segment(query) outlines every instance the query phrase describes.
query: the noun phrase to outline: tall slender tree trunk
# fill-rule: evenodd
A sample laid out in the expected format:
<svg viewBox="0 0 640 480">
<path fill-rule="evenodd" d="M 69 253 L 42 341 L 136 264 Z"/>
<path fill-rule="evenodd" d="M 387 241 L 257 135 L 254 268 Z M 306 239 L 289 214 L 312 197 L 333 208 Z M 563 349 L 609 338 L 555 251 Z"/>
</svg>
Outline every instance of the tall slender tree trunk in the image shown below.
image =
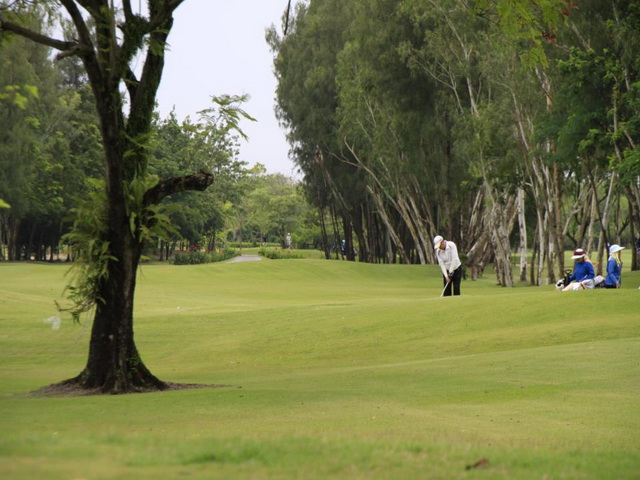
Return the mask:
<svg viewBox="0 0 640 480">
<path fill-rule="evenodd" d="M 631 270 L 640 270 L 640 256 L 638 251 L 636 250 L 635 245 L 636 239 L 640 239 L 640 197 L 636 203 L 635 196 L 629 187 L 627 187 L 627 196 L 629 204 L 629 219 L 631 239 L 634 243 L 631 250 Z"/>
<path fill-rule="evenodd" d="M 320 221 L 321 235 L 321 239 L 326 260 L 330 259 L 330 247 L 327 232 L 326 225 L 324 208 L 318 206 L 318 213 Z"/>
<path fill-rule="evenodd" d="M 537 267 L 536 282 L 535 284 L 539 286 L 543 284 L 542 279 L 544 268 L 545 254 L 547 250 L 546 246 L 547 244 L 547 236 L 545 235 L 546 227 L 546 215 L 543 211 L 539 210 L 537 212 L 537 219 L 538 223 L 537 227 L 538 245 L 538 256 Z"/>
<path fill-rule="evenodd" d="M 587 232 L 587 238 L 586 247 L 580 246 L 590 253 L 593 249 L 593 245 L 594 233 L 593 234 L 594 226 L 594 221 L 596 217 L 597 197 L 596 193 L 592 189 L 592 194 L 590 208 L 590 215 L 588 227 Z"/>
<path fill-rule="evenodd" d="M 20 223 L 20 220 L 16 218 L 13 214 L 9 214 L 5 223 L 6 227 L 7 245 L 7 259 L 10 261 L 16 261 L 20 260 L 19 255 L 19 248 L 18 235 Z"/>
<path fill-rule="evenodd" d="M 519 253 L 520 257 L 519 266 L 519 278 L 521 282 L 526 282 L 527 278 L 527 234 L 525 210 L 524 190 L 519 187 L 517 194 L 517 208 L 519 232 L 520 239 L 519 244 Z"/>
</svg>

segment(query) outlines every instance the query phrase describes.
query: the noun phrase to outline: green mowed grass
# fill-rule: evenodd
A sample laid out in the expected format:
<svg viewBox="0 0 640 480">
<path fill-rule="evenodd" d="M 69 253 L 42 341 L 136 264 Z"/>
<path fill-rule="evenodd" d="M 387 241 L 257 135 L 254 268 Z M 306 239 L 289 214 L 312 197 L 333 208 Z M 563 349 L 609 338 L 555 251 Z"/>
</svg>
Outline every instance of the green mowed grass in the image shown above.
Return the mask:
<svg viewBox="0 0 640 480">
<path fill-rule="evenodd" d="M 640 273 L 624 272 L 624 289 L 558 293 L 551 287 L 497 288 L 490 274 L 478 282 L 464 281 L 461 297 L 439 298 L 442 286 L 437 267 L 364 264 L 306 259 L 182 266 L 148 265 L 141 268 L 136 299 L 136 342 L 146 364 L 158 377 L 172 382 L 215 384 L 225 387 L 118 396 L 38 398 L 28 392 L 75 375 L 85 363 L 91 322 L 75 325 L 65 317 L 58 331 L 42 321 L 56 313 L 52 300 L 60 298 L 67 266 L 0 264 L 0 478 L 101 479 L 129 478 L 340 479 L 470 478 L 543 479 L 640 478 L 640 290 Z M 465 468 L 482 459 L 489 463 L 479 468 Z"/>
</svg>

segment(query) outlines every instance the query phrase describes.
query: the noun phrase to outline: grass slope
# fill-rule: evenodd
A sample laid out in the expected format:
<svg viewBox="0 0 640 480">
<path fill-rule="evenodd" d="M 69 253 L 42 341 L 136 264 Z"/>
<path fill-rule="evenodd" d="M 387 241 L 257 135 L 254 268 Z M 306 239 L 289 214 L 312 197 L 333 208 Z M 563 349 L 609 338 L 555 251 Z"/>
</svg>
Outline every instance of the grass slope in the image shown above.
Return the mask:
<svg viewBox="0 0 640 480">
<path fill-rule="evenodd" d="M 462 297 L 440 298 L 441 281 L 436 267 L 362 264 L 308 259 L 214 264 L 195 266 L 149 265 L 142 267 L 136 301 L 136 340 L 146 364 L 164 381 L 228 384 L 222 388 L 107 397 L 35 398 L 29 391 L 77 374 L 86 360 L 90 326 L 63 321 L 58 331 L 42 320 L 55 314 L 52 300 L 61 296 L 65 265 L 0 264 L 0 478 L 96 479 L 219 478 L 389 479 L 420 478 L 588 479 L 637 478 L 640 470 L 640 381 L 640 298 L 638 273 L 624 272 L 625 288 L 618 291 L 554 292 L 552 287 L 500 289 L 489 279 L 462 282 Z M 483 458 L 489 462 L 480 468 L 467 468 Z"/>
</svg>

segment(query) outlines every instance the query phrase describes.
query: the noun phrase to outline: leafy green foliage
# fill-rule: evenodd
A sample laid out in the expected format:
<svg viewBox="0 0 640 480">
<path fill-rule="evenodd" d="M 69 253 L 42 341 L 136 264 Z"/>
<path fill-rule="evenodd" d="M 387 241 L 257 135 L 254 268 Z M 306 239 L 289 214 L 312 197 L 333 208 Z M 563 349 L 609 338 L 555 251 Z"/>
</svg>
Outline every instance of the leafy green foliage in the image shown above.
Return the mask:
<svg viewBox="0 0 640 480">
<path fill-rule="evenodd" d="M 555 42 L 558 29 L 562 26 L 563 21 L 576 6 L 572 1 L 560 0 L 541 0 L 534 3 L 527 0 L 501 0 L 495 1 L 481 0 L 474 2 L 474 9 L 478 14 L 497 17 L 500 29 L 507 38 L 522 45 L 521 54 L 522 64 L 531 69 L 537 66 L 548 66 L 548 57 L 543 46 L 547 42 Z"/>
<path fill-rule="evenodd" d="M 255 239 L 260 242 L 265 238 L 282 242 L 288 232 L 294 234 L 304 227 L 310 207 L 305 200 L 298 186 L 290 179 L 281 174 L 272 174 L 249 177 L 244 187 L 244 194 L 242 198 L 242 208 L 247 212 L 243 222 L 243 229 L 250 234 L 251 238 Z"/>
<path fill-rule="evenodd" d="M 181 252 L 177 252 L 171 262 L 173 265 L 191 265 L 225 261 L 239 255 L 233 248 L 228 248 L 223 251 L 213 252 L 195 251 Z"/>
<path fill-rule="evenodd" d="M 305 258 L 302 254 L 295 252 L 290 251 L 276 248 L 261 247 L 258 251 L 259 255 L 271 259 L 296 259 Z"/>
<path fill-rule="evenodd" d="M 100 295 L 100 286 L 108 276 L 108 265 L 110 261 L 119 261 L 109 253 L 109 242 L 104 240 L 106 229 L 107 205 L 104 184 L 97 180 L 90 181 L 92 189 L 87 199 L 73 211 L 74 221 L 72 230 L 63 237 L 63 241 L 69 244 L 75 260 L 71 270 L 72 278 L 66 288 L 67 300 L 72 304 L 68 306 L 58 305 L 59 310 L 70 312 L 74 321 L 79 322 L 81 314 L 92 310 L 98 302 L 103 301 Z"/>
<path fill-rule="evenodd" d="M 198 245 L 207 244 L 213 251 L 219 233 L 223 231 L 229 212 L 228 206 L 240 198 L 238 184 L 245 175 L 246 163 L 238 159 L 238 135 L 243 136 L 240 126 L 241 119 L 254 120 L 240 107 L 247 97 L 228 96 L 212 97 L 214 106 L 199 113 L 199 120 L 195 123 L 188 117 L 181 123 L 172 112 L 167 119 L 156 121 L 156 133 L 153 139 L 151 150 L 153 158 L 150 170 L 162 180 L 193 171 L 212 171 L 216 177 L 216 181 L 206 192 L 197 194 L 186 192 L 174 195 L 163 202 L 167 216 L 176 227 L 176 231 L 167 237 L 176 240 L 184 237 L 190 244 Z"/>
<path fill-rule="evenodd" d="M 0 101 L 2 131 L 0 150 L 0 195 L 14 208 L 1 214 L 5 220 L 1 224 L 8 229 L 1 237 L 9 239 L 9 258 L 16 260 L 28 257 L 44 260 L 46 248 L 53 258 L 53 251 L 58 251 L 61 236 L 69 227 L 68 214 L 87 193 L 86 177 L 99 177 L 103 167 L 103 153 L 92 94 L 87 84 L 71 83 L 67 77 L 68 63 L 62 65 L 53 61 L 45 48 L 16 36 L 0 45 L 0 83 L 7 84 L 18 83 L 10 92 L 22 94 L 28 100 L 19 108 L 10 97 Z"/>
<path fill-rule="evenodd" d="M 240 127 L 241 120 L 257 121 L 252 117 L 243 109 L 238 106 L 248 100 L 249 96 L 245 94 L 241 96 L 233 95 L 212 96 L 211 99 L 215 107 L 197 112 L 200 116 L 201 121 L 220 132 L 227 132 L 236 131 L 244 140 L 249 139 Z"/>
<path fill-rule="evenodd" d="M 29 85 L 8 85 L 4 87 L 4 92 L 0 92 L 0 102 L 5 101 L 13 102 L 19 109 L 24 110 L 26 109 L 30 99 L 38 99 L 38 90 L 37 86 Z"/>
</svg>

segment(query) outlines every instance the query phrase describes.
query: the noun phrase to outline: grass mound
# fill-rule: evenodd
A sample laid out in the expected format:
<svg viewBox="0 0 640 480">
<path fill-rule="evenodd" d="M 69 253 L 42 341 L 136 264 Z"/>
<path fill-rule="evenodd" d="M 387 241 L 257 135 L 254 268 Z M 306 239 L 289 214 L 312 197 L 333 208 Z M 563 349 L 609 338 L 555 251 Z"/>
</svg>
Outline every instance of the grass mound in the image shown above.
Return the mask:
<svg viewBox="0 0 640 480">
<path fill-rule="evenodd" d="M 617 291 L 555 292 L 553 287 L 501 289 L 489 277 L 477 282 L 463 281 L 461 297 L 439 298 L 442 286 L 437 267 L 365 264 L 303 259 L 292 261 L 221 263 L 189 266 L 145 265 L 140 272 L 136 302 L 136 342 L 146 364 L 160 379 L 181 384 L 231 385 L 227 388 L 173 390 L 142 395 L 69 397 L 31 396 L 29 392 L 77 374 L 85 363 L 91 323 L 43 322 L 55 314 L 53 300 L 61 295 L 66 266 L 0 263 L 0 478 L 217 478 L 394 479 L 398 478 L 611 479 L 636 478 L 640 467 L 640 413 L 637 407 L 640 343 L 638 273 L 624 272 L 625 288 Z"/>
</svg>

